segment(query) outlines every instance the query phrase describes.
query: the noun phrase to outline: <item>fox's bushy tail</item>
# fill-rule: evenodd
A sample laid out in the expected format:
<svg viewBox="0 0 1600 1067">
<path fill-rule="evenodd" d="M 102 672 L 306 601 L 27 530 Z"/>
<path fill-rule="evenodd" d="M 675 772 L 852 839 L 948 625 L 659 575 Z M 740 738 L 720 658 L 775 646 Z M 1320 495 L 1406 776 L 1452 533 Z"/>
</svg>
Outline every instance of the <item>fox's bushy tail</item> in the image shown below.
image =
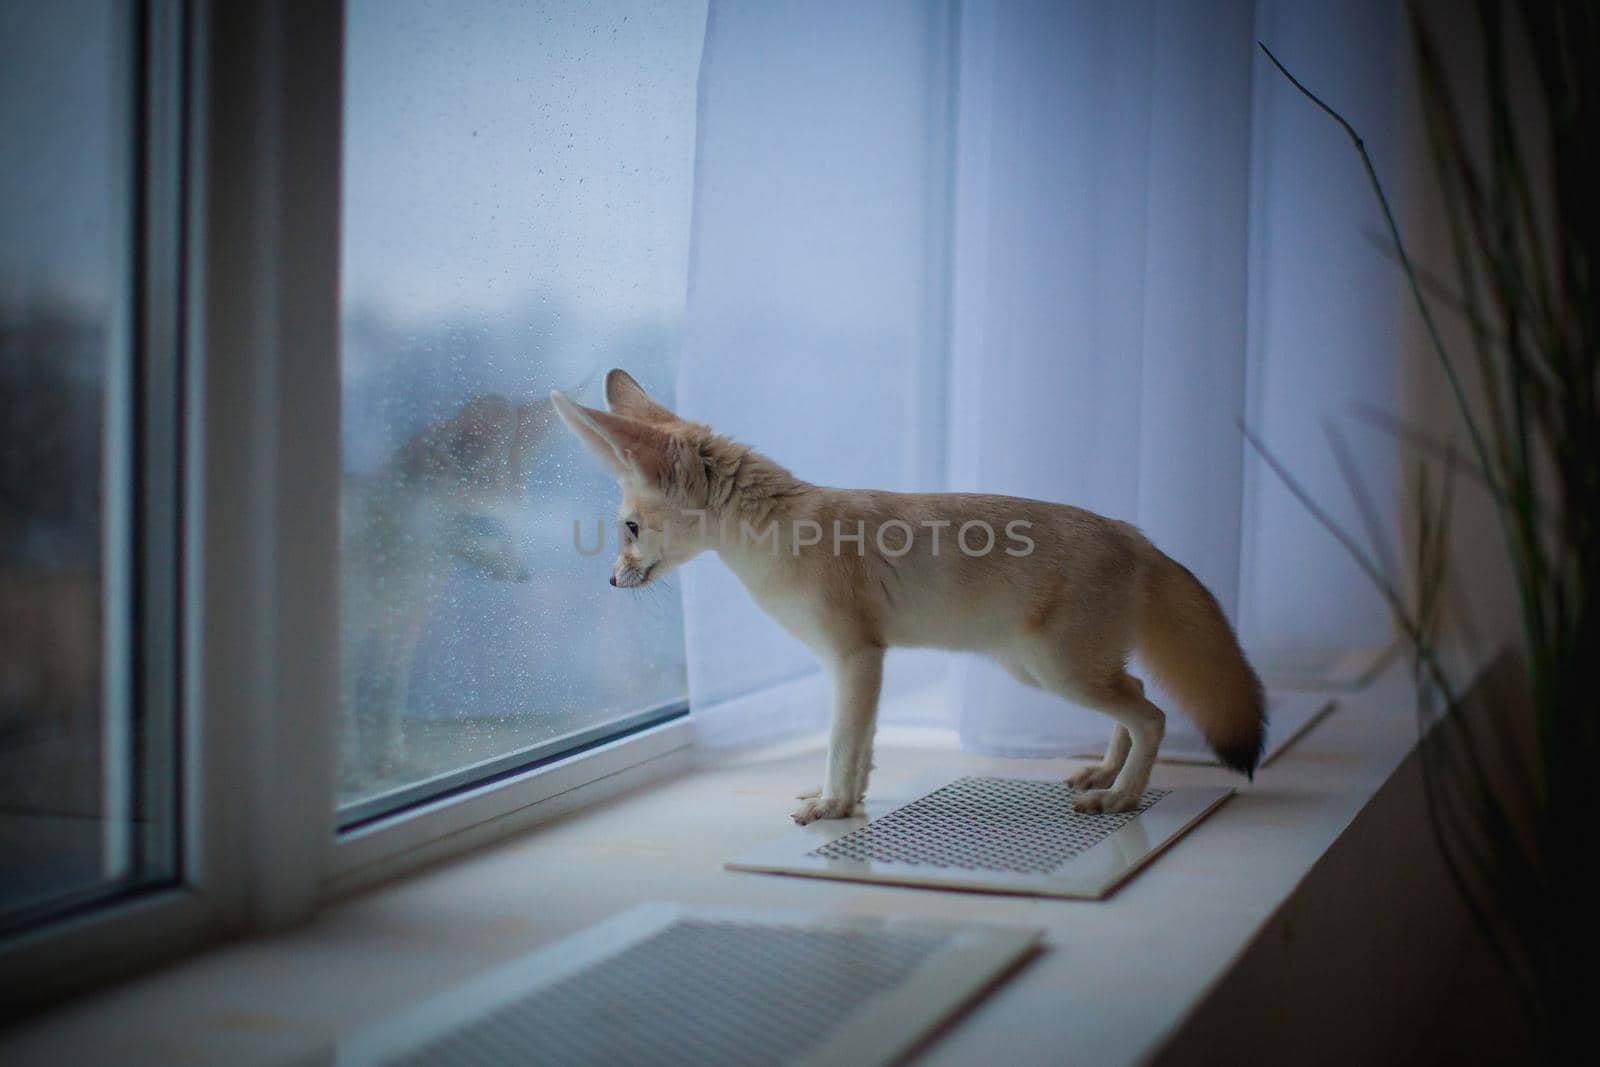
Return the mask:
<svg viewBox="0 0 1600 1067">
<path fill-rule="evenodd" d="M 1138 614 L 1137 646 L 1146 667 L 1200 727 L 1206 740 L 1225 765 L 1252 777 L 1263 750 L 1266 723 L 1264 693 L 1260 680 L 1244 656 L 1234 632 L 1214 597 L 1194 575 L 1174 560 L 1153 549 Z"/>
</svg>

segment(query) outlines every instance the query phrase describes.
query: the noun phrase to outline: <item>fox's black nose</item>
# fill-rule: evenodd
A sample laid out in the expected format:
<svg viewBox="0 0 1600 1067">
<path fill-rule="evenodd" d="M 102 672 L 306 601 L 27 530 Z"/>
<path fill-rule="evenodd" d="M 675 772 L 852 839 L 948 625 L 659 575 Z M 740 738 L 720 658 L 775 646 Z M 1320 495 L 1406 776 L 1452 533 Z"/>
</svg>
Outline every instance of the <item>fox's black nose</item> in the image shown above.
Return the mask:
<svg viewBox="0 0 1600 1067">
<path fill-rule="evenodd" d="M 616 587 L 617 583 L 616 577 L 614 575 L 609 578 L 609 582 L 611 586 Z"/>
</svg>

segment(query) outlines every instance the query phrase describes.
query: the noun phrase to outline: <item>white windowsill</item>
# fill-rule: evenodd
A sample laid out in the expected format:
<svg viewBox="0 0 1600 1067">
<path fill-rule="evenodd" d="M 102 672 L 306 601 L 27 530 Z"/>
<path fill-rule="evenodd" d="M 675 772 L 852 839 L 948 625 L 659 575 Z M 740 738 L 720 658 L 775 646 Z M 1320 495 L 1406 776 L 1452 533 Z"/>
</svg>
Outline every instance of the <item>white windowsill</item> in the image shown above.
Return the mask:
<svg viewBox="0 0 1600 1067">
<path fill-rule="evenodd" d="M 558 817 L 691 769 L 692 728 L 686 716 L 648 728 L 544 766 L 415 807 L 338 836 L 323 893 L 329 898 L 343 896 L 412 870 L 521 832 Z"/>
<path fill-rule="evenodd" d="M 785 831 L 795 793 L 821 780 L 821 739 L 779 746 L 638 788 L 488 848 L 336 904 L 301 929 L 223 947 L 27 1022 L 0 1038 L 0 1061 L 10 1063 L 325 1063 L 339 1036 L 644 900 L 901 915 L 1043 926 L 1049 948 L 928 1048 L 919 1063 L 1135 1063 L 1148 1058 L 1204 998 L 1410 752 L 1417 736 L 1404 670 L 1391 669 L 1366 692 L 1340 695 L 1340 708 L 1249 784 L 1219 768 L 1161 765 L 1157 784 L 1236 784 L 1240 793 L 1106 902 L 1081 902 L 920 890 L 725 872 L 721 863 Z M 941 731 L 885 731 L 873 790 L 886 793 L 937 770 L 998 772 L 1072 767 L 1071 761 L 1017 761 L 959 753 Z M 350 870 L 377 871 L 386 860 L 378 855 Z M 671 749 L 668 760 L 688 760 L 687 750 Z"/>
</svg>

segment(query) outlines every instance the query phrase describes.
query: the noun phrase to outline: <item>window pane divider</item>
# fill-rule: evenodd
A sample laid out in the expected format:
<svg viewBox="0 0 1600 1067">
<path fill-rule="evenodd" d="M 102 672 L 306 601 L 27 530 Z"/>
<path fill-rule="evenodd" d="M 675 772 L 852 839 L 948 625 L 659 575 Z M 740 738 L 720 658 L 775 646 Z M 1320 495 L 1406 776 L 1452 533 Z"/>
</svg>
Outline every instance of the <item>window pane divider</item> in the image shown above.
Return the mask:
<svg viewBox="0 0 1600 1067">
<path fill-rule="evenodd" d="M 211 0 L 198 6 L 194 36 L 200 85 L 193 99 L 198 208 L 190 243 L 191 273 L 199 286 L 191 321 L 189 510 L 196 542 L 189 574 L 189 701 L 199 714 L 191 817 L 198 830 L 185 857 L 187 879 L 214 897 L 230 929 L 271 929 L 301 921 L 312 913 L 334 833 L 332 798 L 338 693 L 338 487 L 339 453 L 338 272 L 343 3 L 287 0 Z"/>
</svg>

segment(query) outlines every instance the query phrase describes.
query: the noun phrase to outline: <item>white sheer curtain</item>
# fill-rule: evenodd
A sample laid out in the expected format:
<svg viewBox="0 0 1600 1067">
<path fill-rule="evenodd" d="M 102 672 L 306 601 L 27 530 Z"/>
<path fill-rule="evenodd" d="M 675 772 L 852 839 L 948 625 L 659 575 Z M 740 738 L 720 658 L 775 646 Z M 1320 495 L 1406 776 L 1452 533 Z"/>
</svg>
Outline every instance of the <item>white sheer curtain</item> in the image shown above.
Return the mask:
<svg viewBox="0 0 1600 1067">
<path fill-rule="evenodd" d="M 1237 603 L 1243 458 L 1235 421 L 1244 411 L 1253 7 L 1238 3 L 972 5 L 962 23 L 962 100 L 956 247 L 955 420 L 951 471 L 955 487 L 1065 501 L 1135 522 L 1212 589 L 1231 616 Z M 1066 714 L 1059 696 L 1022 687 L 990 662 L 962 661 L 958 679 L 961 736 L 972 748 L 1017 754 L 1080 751 L 1109 735 L 1104 716 L 1079 710 Z"/>
<path fill-rule="evenodd" d="M 1394 275 L 1363 234 L 1372 217 L 1359 165 L 1332 125 L 1295 102 L 1255 58 L 1256 35 L 1283 42 L 1280 54 L 1350 106 L 1381 161 L 1387 149 L 1399 16 L 1379 2 L 1312 8 L 1268 2 L 773 5 L 712 2 L 704 53 L 690 299 L 679 385 L 679 408 L 753 443 L 811 480 L 885 488 L 968 489 L 1066 501 L 1133 521 L 1212 588 L 1255 652 L 1371 642 L 1387 628 L 1382 608 L 1276 485 L 1259 478 L 1235 424 L 1242 414 L 1353 524 L 1317 420 L 1395 391 Z M 714 559 L 690 567 L 684 581 L 692 706 L 707 743 L 731 743 L 821 724 L 827 706 L 809 654 L 762 615 Z M 891 705 L 931 719 L 947 706 L 966 746 L 1009 754 L 1064 754 L 1104 741 L 1110 724 L 969 657 L 891 656 L 902 692 L 924 682 L 922 698 Z M 1386 441 L 1357 438 L 1375 497 L 1391 504 Z M 1174 715 L 1169 736 L 1179 744 L 1186 726 Z"/>
<path fill-rule="evenodd" d="M 900 0 L 888 3 L 711 3 L 702 62 L 696 193 L 685 338 L 677 391 L 679 410 L 758 447 L 805 479 L 827 484 L 930 490 L 943 487 L 945 320 L 954 12 L 950 4 Z M 828 705 L 812 655 L 758 610 L 732 575 L 713 557 L 693 563 L 683 574 L 691 704 L 702 740 L 732 744 L 824 723 Z M 935 684 L 945 656 L 893 657 L 896 678 Z"/>
<path fill-rule="evenodd" d="M 1251 425 L 1348 530 L 1361 530 L 1361 519 L 1335 462 L 1323 426 L 1333 418 L 1345 433 L 1382 527 L 1396 531 L 1400 501 L 1396 452 L 1391 439 L 1350 416 L 1357 404 L 1399 413 L 1401 311 L 1405 305 L 1399 272 L 1383 248 L 1387 233 L 1357 157 L 1345 135 L 1263 62 L 1256 62 L 1252 142 L 1250 339 L 1247 410 Z M 1247 647 L 1260 658 L 1291 658 L 1310 648 L 1365 646 L 1388 630 L 1386 609 L 1367 582 L 1261 463 L 1246 465 L 1240 628 Z M 1383 0 L 1319 4 L 1257 0 L 1256 33 L 1306 83 L 1341 110 L 1361 133 L 1393 200 L 1399 201 L 1400 174 L 1407 169 L 1399 132 L 1410 95 L 1404 5 Z"/>
</svg>

